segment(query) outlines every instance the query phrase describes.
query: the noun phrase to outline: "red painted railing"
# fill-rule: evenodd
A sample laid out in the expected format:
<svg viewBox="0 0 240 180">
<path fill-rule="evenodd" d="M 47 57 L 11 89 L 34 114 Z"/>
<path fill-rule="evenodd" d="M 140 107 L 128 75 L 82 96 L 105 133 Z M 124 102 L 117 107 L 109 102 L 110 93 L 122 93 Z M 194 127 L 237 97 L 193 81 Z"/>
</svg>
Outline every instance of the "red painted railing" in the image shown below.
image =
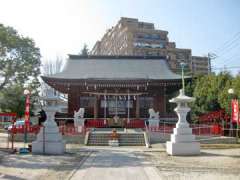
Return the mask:
<svg viewBox="0 0 240 180">
<path fill-rule="evenodd" d="M 88 128 L 105 128 L 109 127 L 108 121 L 103 119 L 89 119 L 85 120 L 85 127 Z M 145 121 L 142 119 L 130 119 L 129 121 L 126 119 L 124 119 L 123 122 L 125 128 L 144 128 L 145 126 Z"/>
<path fill-rule="evenodd" d="M 84 127 L 78 126 L 80 127 L 75 127 L 72 125 L 63 125 L 59 126 L 59 132 L 61 132 L 63 136 L 64 135 L 76 135 L 85 134 L 88 129 L 93 127 L 100 128 L 108 126 L 103 122 L 105 121 L 97 121 L 99 120 L 92 121 L 92 120 L 87 123 L 90 127 Z M 198 135 L 221 135 L 222 133 L 222 129 L 220 125 L 216 124 L 214 125 L 189 125 L 192 129 L 193 134 Z M 162 124 L 158 126 L 152 126 L 146 127 L 146 130 L 150 132 L 156 132 L 169 134 L 173 133 L 173 130 L 175 126 L 175 124 Z M 143 120 L 141 120 L 135 119 L 126 124 L 126 128 L 145 128 L 145 125 Z M 12 129 L 9 133 L 19 134 L 23 134 L 25 131 L 24 126 L 21 126 L 16 128 L 16 127 Z M 38 134 L 41 127 L 41 126 L 35 125 L 36 126 L 32 126 L 27 129 L 27 133 L 31 133 Z"/>
<path fill-rule="evenodd" d="M 25 131 L 25 127 L 24 125 L 21 126 L 16 127 L 12 126 L 14 127 L 10 130 L 8 131 L 11 133 L 17 134 L 21 133 L 19 134 L 24 133 L 25 133 L 26 130 L 27 133 L 33 133 L 37 134 L 39 131 L 41 127 L 42 126 L 36 125 L 28 127 L 27 128 Z"/>
<path fill-rule="evenodd" d="M 217 125 L 190 125 L 190 126 L 192 129 L 192 133 L 196 135 L 222 135 L 222 130 L 221 126 Z M 156 132 L 169 134 L 173 133 L 173 129 L 175 128 L 175 124 L 166 124 L 168 125 L 163 125 L 147 127 L 147 130 L 150 132 Z"/>
<path fill-rule="evenodd" d="M 89 120 L 85 120 L 85 127 L 88 128 L 103 128 L 107 127 L 107 121 L 104 121 L 104 119 L 87 119 Z"/>
<path fill-rule="evenodd" d="M 85 133 L 87 130 L 87 128 L 83 127 L 75 127 L 72 125 L 62 125 L 64 126 L 59 126 L 59 131 L 60 133 L 61 131 L 62 135 L 70 135 L 85 134 Z M 15 127 L 9 131 L 9 133 L 20 134 L 26 133 L 25 132 L 25 127 L 23 126 L 18 126 L 20 127 Z M 37 125 L 29 127 L 26 131 L 28 133 L 38 134 L 42 126 Z"/>
<path fill-rule="evenodd" d="M 125 123 L 125 127 L 128 128 L 145 128 L 145 121 L 140 119 L 131 119 L 130 121 Z"/>
</svg>

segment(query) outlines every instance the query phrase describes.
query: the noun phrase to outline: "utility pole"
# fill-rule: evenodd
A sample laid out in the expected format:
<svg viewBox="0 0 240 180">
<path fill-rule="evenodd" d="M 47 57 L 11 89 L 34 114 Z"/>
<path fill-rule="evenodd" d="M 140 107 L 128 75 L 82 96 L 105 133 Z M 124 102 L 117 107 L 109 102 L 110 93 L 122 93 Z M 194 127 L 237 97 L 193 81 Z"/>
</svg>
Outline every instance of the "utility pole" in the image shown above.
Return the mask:
<svg viewBox="0 0 240 180">
<path fill-rule="evenodd" d="M 212 70 L 211 65 L 211 60 L 217 58 L 217 55 L 214 53 L 210 53 L 210 51 L 207 55 L 208 61 L 208 74 L 211 74 Z"/>
</svg>

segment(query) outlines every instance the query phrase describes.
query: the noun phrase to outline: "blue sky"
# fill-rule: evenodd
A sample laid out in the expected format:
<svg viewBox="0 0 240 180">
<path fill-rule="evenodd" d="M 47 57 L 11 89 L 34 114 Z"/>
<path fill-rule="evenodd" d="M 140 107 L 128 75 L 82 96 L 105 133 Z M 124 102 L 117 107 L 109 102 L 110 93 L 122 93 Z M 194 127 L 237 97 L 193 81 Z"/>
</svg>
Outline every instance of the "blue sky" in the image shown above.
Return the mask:
<svg viewBox="0 0 240 180">
<path fill-rule="evenodd" d="M 11 26 L 18 30 L 21 34 L 26 35 L 34 39 L 38 47 L 40 47 L 43 59 L 53 59 L 57 56 L 65 57 L 68 53 L 78 53 L 85 42 L 91 48 L 97 40 L 101 38 L 108 28 L 115 25 L 121 17 L 128 17 L 137 18 L 141 21 L 153 22 L 156 28 L 169 31 L 169 39 L 176 42 L 177 47 L 182 48 L 191 48 L 193 55 L 205 55 L 209 52 L 215 52 L 219 57 L 213 61 L 214 67 L 221 67 L 240 66 L 240 32 L 240 15 L 240 1 L 236 0 L 139 0 L 51 0 L 2 0 L 0 8 L 0 23 Z"/>
</svg>

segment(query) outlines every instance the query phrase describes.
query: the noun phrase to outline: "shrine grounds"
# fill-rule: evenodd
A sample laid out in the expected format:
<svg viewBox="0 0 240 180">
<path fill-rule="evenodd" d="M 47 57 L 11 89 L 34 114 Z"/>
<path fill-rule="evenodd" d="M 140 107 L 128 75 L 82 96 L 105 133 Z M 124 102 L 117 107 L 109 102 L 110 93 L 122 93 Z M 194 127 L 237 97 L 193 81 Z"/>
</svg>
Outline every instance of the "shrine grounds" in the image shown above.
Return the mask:
<svg viewBox="0 0 240 180">
<path fill-rule="evenodd" d="M 197 156 L 170 156 L 166 154 L 164 144 L 154 144 L 152 148 L 140 147 L 107 147 L 85 146 L 78 144 L 67 144 L 67 152 L 62 156 L 33 155 L 29 154 L 25 155 L 15 154 L 10 154 L 3 149 L 0 150 L 0 179 L 12 179 L 16 180 L 31 179 L 37 180 L 74 179 L 99 179 L 100 176 L 103 179 L 130 179 L 128 180 L 137 179 L 185 179 L 215 179 L 219 180 L 223 179 L 234 180 L 240 179 L 240 146 L 235 144 L 213 145 L 215 144 L 202 145 L 201 151 L 201 155 Z M 0 132 L 0 137 L 1 147 L 5 146 L 6 134 Z M 22 147 L 24 143 L 16 143 L 16 147 Z"/>
</svg>

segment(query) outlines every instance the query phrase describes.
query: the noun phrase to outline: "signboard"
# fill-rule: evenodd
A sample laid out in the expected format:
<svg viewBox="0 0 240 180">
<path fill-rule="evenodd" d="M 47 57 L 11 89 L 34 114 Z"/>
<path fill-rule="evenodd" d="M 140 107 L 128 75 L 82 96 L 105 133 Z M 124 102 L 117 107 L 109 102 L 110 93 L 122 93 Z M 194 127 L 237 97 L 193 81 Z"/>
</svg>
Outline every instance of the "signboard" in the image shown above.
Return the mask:
<svg viewBox="0 0 240 180">
<path fill-rule="evenodd" d="M 119 101 L 113 100 L 107 100 L 107 101 L 106 103 L 103 99 L 101 102 L 101 108 L 105 108 L 106 105 L 106 108 L 115 108 L 117 104 L 118 109 L 119 108 L 128 108 L 128 104 L 129 104 L 129 108 L 133 108 L 133 102 L 131 99 L 129 102 L 126 100 L 117 100 Z"/>
<path fill-rule="evenodd" d="M 239 109 L 238 100 L 234 99 L 233 99 L 231 104 L 232 110 L 232 122 L 237 123 L 239 122 Z"/>
</svg>

